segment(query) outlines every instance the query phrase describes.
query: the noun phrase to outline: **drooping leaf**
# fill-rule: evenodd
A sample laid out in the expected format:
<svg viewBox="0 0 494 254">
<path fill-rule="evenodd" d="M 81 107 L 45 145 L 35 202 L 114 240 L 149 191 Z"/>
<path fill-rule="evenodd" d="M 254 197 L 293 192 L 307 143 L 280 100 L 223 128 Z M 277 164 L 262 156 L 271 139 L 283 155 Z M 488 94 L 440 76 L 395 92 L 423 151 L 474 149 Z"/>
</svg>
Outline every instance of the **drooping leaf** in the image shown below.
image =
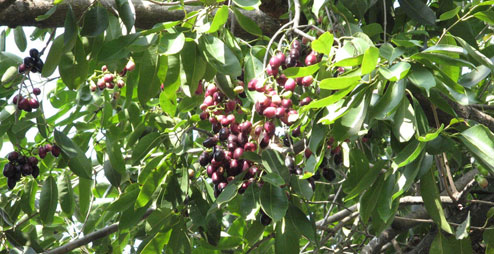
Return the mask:
<svg viewBox="0 0 494 254">
<path fill-rule="evenodd" d="M 62 154 L 66 156 L 68 161 L 69 168 L 76 174 L 81 177 L 88 179 L 92 179 L 92 164 L 90 160 L 86 157 L 84 152 L 69 138 L 63 133 L 59 131 L 55 130 L 54 133 L 54 137 L 57 144 L 62 150 Z"/>
<path fill-rule="evenodd" d="M 332 47 L 334 38 L 333 39 L 333 34 L 329 33 L 330 32 L 326 32 L 321 35 L 315 40 L 311 43 L 311 47 L 314 51 L 325 54 L 325 55 L 329 55 Z"/>
<path fill-rule="evenodd" d="M 43 185 L 40 196 L 40 210 L 39 208 L 40 218 L 44 225 L 48 225 L 53 222 L 54 216 L 58 202 L 58 192 L 56 182 L 53 176 L 49 175 L 46 179 Z"/>
<path fill-rule="evenodd" d="M 230 48 L 222 41 L 216 37 L 211 35 L 203 35 L 199 40 L 199 46 L 205 57 L 208 61 L 218 72 L 235 77 L 240 76 L 242 69 L 240 63 L 238 59 Z"/>
<path fill-rule="evenodd" d="M 208 29 L 208 33 L 213 33 L 217 31 L 224 26 L 228 19 L 229 10 L 227 5 L 222 5 L 221 7 L 217 9 L 209 30 Z"/>
<path fill-rule="evenodd" d="M 418 66 L 415 67 L 411 69 L 413 70 L 408 74 L 408 78 L 411 82 L 417 86 L 423 88 L 426 92 L 429 96 L 429 93 L 430 89 L 436 86 L 436 82 L 434 77 L 430 71 L 425 68 Z"/>
<path fill-rule="evenodd" d="M 400 5 L 400 6 L 410 18 L 424 25 L 435 25 L 436 16 L 434 11 L 429 7 L 421 1 L 407 0 L 398 0 Z"/>
<path fill-rule="evenodd" d="M 292 224 L 284 222 L 286 223 L 276 223 L 275 252 L 277 254 L 292 254 L 299 253 L 300 251 L 299 241 L 300 239 L 296 229 Z"/>
<path fill-rule="evenodd" d="M 101 34 L 105 31 L 109 24 L 108 15 L 106 9 L 97 5 L 96 7 L 92 8 L 85 13 L 84 18 L 82 29 L 80 33 L 84 36 L 93 37 L 97 36 Z"/>
<path fill-rule="evenodd" d="M 17 26 L 14 30 L 14 39 L 16 44 L 18 48 L 21 52 L 25 51 L 27 46 L 27 42 L 25 34 L 22 26 Z"/>
<path fill-rule="evenodd" d="M 428 213 L 435 223 L 437 223 L 440 228 L 448 233 L 452 234 L 453 232 L 451 228 L 446 219 L 441 203 L 439 196 L 439 191 L 436 185 L 436 181 L 432 170 L 428 170 L 426 174 L 421 178 L 420 185 L 420 190 L 422 198 L 423 198 L 424 204 Z"/>
<path fill-rule="evenodd" d="M 246 16 L 241 13 L 241 11 L 236 8 L 232 8 L 235 15 L 235 17 L 238 23 L 243 29 L 249 33 L 255 35 L 260 36 L 262 35 L 262 31 L 259 27 L 253 20 Z"/>
<path fill-rule="evenodd" d="M 260 198 L 260 203 L 262 208 L 266 214 L 276 222 L 280 221 L 285 215 L 288 208 L 288 200 L 284 191 L 279 187 L 273 185 L 269 183 L 265 183 L 261 189 Z"/>
<path fill-rule="evenodd" d="M 70 179 L 70 178 L 69 174 L 65 173 L 64 175 L 59 178 L 59 185 L 58 183 L 59 194 L 58 192 L 61 207 L 63 212 L 70 218 L 74 212 L 75 208 L 75 204 L 74 193 Z"/>
<path fill-rule="evenodd" d="M 362 74 L 367 74 L 372 72 L 375 68 L 378 62 L 379 58 L 379 50 L 375 47 L 370 47 L 365 51 L 364 56 L 362 62 Z"/>
<path fill-rule="evenodd" d="M 134 5 L 132 1 L 126 0 L 117 0 L 115 1 L 117 10 L 120 18 L 123 22 L 124 23 L 127 30 L 127 34 L 128 34 L 132 31 L 131 30 L 135 23 L 135 18 L 136 18 Z"/>
<path fill-rule="evenodd" d="M 494 157 L 491 155 L 494 154 L 494 134 L 486 127 L 482 125 L 475 125 L 461 133 L 460 139 L 466 147 L 481 164 L 492 174 L 494 174 Z"/>
</svg>

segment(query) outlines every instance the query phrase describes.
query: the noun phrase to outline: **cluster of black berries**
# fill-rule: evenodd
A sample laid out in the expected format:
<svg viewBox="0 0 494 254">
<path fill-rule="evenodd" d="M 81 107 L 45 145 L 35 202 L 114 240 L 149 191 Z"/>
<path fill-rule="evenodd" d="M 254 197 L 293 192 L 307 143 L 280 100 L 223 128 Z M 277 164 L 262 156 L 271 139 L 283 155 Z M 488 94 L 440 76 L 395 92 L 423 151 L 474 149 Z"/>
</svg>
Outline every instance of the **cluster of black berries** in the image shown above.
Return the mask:
<svg viewBox="0 0 494 254">
<path fill-rule="evenodd" d="M 38 149 L 38 154 L 42 159 L 45 158 L 48 152 L 51 152 L 54 157 L 58 157 L 59 156 L 61 152 L 61 148 L 56 145 L 56 144 L 53 145 L 49 144 L 45 144 L 47 145 L 40 146 Z"/>
<path fill-rule="evenodd" d="M 35 179 L 39 174 L 38 159 L 33 156 L 28 157 L 23 155 L 16 151 L 12 151 L 8 156 L 9 161 L 4 167 L 3 171 L 3 175 L 9 179 L 7 181 L 9 189 L 13 189 L 18 181 L 20 180 L 22 176 L 32 175 Z"/>
<path fill-rule="evenodd" d="M 257 126 L 254 132 L 252 123 L 248 121 L 237 123 L 234 112 L 238 115 L 244 114 L 240 107 L 241 103 L 239 98 L 233 99 L 229 99 L 213 84 L 208 84 L 204 92 L 205 99 L 200 107 L 203 111 L 200 115 L 201 120 L 208 120 L 212 125 L 212 130 L 215 135 L 206 139 L 202 145 L 208 149 L 199 156 L 199 163 L 206 168 L 207 175 L 211 178 L 214 184 L 215 195 L 218 196 L 227 185 L 230 182 L 239 174 L 246 171 L 243 182 L 238 192 L 243 193 L 251 183 L 255 182 L 256 178 L 260 173 L 260 167 L 251 161 L 242 158 L 244 151 L 255 152 L 258 146 L 256 141 L 259 136 L 259 132 L 264 128 L 262 125 Z M 239 84 L 234 90 L 239 95 L 243 93 L 243 89 L 242 82 L 238 80 Z M 264 126 L 271 132 L 274 133 L 274 125 L 268 124 Z M 202 90 L 202 82 L 198 90 Z M 261 148 L 264 144 L 261 142 Z"/>
<path fill-rule="evenodd" d="M 25 73 L 26 71 L 30 71 L 34 73 L 38 72 L 41 73 L 44 64 L 42 60 L 40 58 L 39 51 L 34 48 L 29 51 L 30 57 L 25 57 L 22 64 L 18 66 L 18 72 L 21 73 Z"/>
<path fill-rule="evenodd" d="M 13 97 L 13 104 L 17 105 L 18 109 L 23 110 L 27 112 L 32 112 L 33 109 L 35 109 L 39 108 L 39 103 L 37 99 L 35 98 L 28 97 L 28 98 L 23 97 L 21 94 L 19 94 Z M 40 88 L 34 88 L 31 92 L 35 95 L 39 95 L 42 93 L 41 92 Z"/>
<path fill-rule="evenodd" d="M 125 86 L 125 81 L 121 78 L 118 77 L 112 73 L 109 73 L 106 65 L 103 65 L 101 69 L 103 73 L 99 79 L 97 81 L 95 85 L 94 83 L 90 85 L 90 90 L 94 92 L 99 88 L 101 90 L 108 89 L 112 89 L 116 86 L 121 89 Z M 135 68 L 135 64 L 133 61 L 129 61 L 124 68 L 118 75 L 123 78 L 126 75 L 127 71 L 133 71 Z"/>
</svg>

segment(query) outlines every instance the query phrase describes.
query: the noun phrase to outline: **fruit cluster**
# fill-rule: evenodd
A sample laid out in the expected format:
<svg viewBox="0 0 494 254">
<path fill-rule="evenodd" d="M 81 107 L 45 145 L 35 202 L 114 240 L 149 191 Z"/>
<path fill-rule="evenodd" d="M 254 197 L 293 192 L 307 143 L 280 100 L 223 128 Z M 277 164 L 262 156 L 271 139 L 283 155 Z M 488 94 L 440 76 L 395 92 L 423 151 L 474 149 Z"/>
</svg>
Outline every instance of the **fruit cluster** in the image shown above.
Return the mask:
<svg viewBox="0 0 494 254">
<path fill-rule="evenodd" d="M 23 110 L 27 112 L 32 112 L 33 109 L 36 109 L 40 107 L 38 100 L 35 98 L 28 97 L 26 98 L 21 95 L 22 94 L 17 94 L 19 95 L 14 96 L 12 103 L 16 105 L 18 109 Z M 40 88 L 33 88 L 32 93 L 36 96 L 41 94 L 41 92 Z"/>
<path fill-rule="evenodd" d="M 12 151 L 8 156 L 9 161 L 4 167 L 3 171 L 3 175 L 8 178 L 7 182 L 9 189 L 13 189 L 18 181 L 20 180 L 22 176 L 32 175 L 35 179 L 39 174 L 38 159 L 32 155 L 28 157 L 23 155 L 16 151 Z"/>
<path fill-rule="evenodd" d="M 90 86 L 90 90 L 94 92 L 99 88 L 100 90 L 109 89 L 114 89 L 116 84 L 116 86 L 121 89 L 125 86 L 125 81 L 120 77 L 124 77 L 128 71 L 133 71 L 135 68 L 135 64 L 131 59 L 126 65 L 122 71 L 118 74 L 118 76 L 108 71 L 108 67 L 104 64 L 101 69 L 102 73 L 95 84 L 93 82 Z"/>
<path fill-rule="evenodd" d="M 18 70 L 19 73 L 25 73 L 26 71 L 30 71 L 34 73 L 38 72 L 41 73 L 44 64 L 42 60 L 40 59 L 40 55 L 38 50 L 34 48 L 33 48 L 29 51 L 30 57 L 25 57 L 22 64 L 19 65 Z"/>
<path fill-rule="evenodd" d="M 245 180 L 239 189 L 239 193 L 243 193 L 250 184 L 255 181 L 255 177 L 259 174 L 259 167 L 251 161 L 242 159 L 244 151 L 254 152 L 258 149 L 254 139 L 255 135 L 252 135 L 253 127 L 252 123 L 248 120 L 237 124 L 235 113 L 238 115 L 243 114 L 241 107 L 241 102 L 239 98 L 229 99 L 213 84 L 209 84 L 206 88 L 203 104 L 200 107 L 203 112 L 199 115 L 202 120 L 208 120 L 212 125 L 212 130 L 214 135 L 204 140 L 203 145 L 207 150 L 202 153 L 199 158 L 199 163 L 206 168 L 207 175 L 211 178 L 214 185 L 215 195 L 219 195 L 224 188 L 240 173 L 245 172 Z M 240 85 L 233 90 L 240 94 L 243 92 Z M 274 132 L 274 126 L 268 125 L 270 131 Z M 264 128 L 261 125 L 256 130 Z"/>
<path fill-rule="evenodd" d="M 59 147 L 55 144 L 53 145 L 49 144 L 45 144 L 45 145 L 39 147 L 38 149 L 38 153 L 39 157 L 43 159 L 44 158 L 46 157 L 47 153 L 51 152 L 54 157 L 58 157 L 59 156 L 61 152 L 61 148 Z"/>
</svg>

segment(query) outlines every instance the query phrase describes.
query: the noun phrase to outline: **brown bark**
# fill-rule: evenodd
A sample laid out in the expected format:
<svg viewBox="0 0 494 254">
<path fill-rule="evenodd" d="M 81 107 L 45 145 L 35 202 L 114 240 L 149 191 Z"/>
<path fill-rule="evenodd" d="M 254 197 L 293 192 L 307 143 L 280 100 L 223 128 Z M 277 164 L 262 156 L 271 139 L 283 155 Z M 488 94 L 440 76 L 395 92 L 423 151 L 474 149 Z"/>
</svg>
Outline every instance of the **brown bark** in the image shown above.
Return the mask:
<svg viewBox="0 0 494 254">
<path fill-rule="evenodd" d="M 0 0 L 0 25 L 12 27 L 21 26 L 33 26 L 45 28 L 52 27 L 63 27 L 68 6 L 72 6 L 76 18 L 80 17 L 93 1 L 91 0 L 66 0 L 57 6 L 57 11 L 49 18 L 39 22 L 34 19 L 44 14 L 53 7 L 53 0 L 26 0 L 20 1 L 4 0 Z M 150 28 L 154 25 L 161 22 L 181 20 L 184 18 L 184 10 L 176 10 L 170 9 L 177 6 L 164 6 L 143 0 L 131 0 L 135 8 L 136 16 L 135 27 L 145 29 Z M 251 10 L 253 11 L 242 11 L 241 12 L 253 20 L 261 29 L 264 35 L 271 36 L 280 26 L 280 21 L 261 11 Z M 115 0 L 104 0 L 100 2 L 112 13 L 116 13 L 115 4 Z M 253 37 L 244 31 L 237 23 L 235 26 L 235 35 L 242 37 Z M 185 6 L 185 11 L 188 12 L 199 10 L 203 6 Z M 230 14 L 230 19 L 234 16 Z"/>
</svg>

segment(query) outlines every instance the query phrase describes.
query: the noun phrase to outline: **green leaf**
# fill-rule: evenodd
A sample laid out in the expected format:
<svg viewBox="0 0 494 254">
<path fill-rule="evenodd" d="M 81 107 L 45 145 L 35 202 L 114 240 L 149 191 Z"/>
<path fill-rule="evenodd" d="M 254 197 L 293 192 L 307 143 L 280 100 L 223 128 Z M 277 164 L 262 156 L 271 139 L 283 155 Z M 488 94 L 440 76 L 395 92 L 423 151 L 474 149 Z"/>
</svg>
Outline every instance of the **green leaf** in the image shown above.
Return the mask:
<svg viewBox="0 0 494 254">
<path fill-rule="evenodd" d="M 390 63 L 394 61 L 394 60 L 402 55 L 405 51 L 401 48 L 400 47 L 394 48 L 390 43 L 386 43 L 379 48 L 380 56 L 386 58 Z"/>
<path fill-rule="evenodd" d="M 91 9 L 85 13 L 84 18 L 82 29 L 80 33 L 83 36 L 93 37 L 97 36 L 101 34 L 105 31 L 108 26 L 109 22 L 108 18 L 108 14 L 105 8 L 99 6 L 95 6 L 97 7 Z"/>
<path fill-rule="evenodd" d="M 271 149 L 267 149 L 262 152 L 262 163 L 268 173 L 275 173 L 279 175 L 287 182 L 289 178 L 289 174 L 288 169 L 284 164 L 284 160 L 282 160 L 281 155 L 277 152 Z"/>
<path fill-rule="evenodd" d="M 165 245 L 168 244 L 171 234 L 172 230 L 169 230 L 165 232 L 158 232 L 145 246 L 140 253 L 143 254 L 150 254 L 161 253 Z"/>
<path fill-rule="evenodd" d="M 395 136 L 399 142 L 406 142 L 410 140 L 414 135 L 416 131 L 416 126 L 415 113 L 413 108 L 409 102 L 407 98 L 404 98 L 397 109 L 394 116 L 393 131 Z"/>
<path fill-rule="evenodd" d="M 430 247 L 429 253 L 445 254 L 450 253 L 458 253 L 457 250 L 459 250 L 454 248 L 454 247 L 442 233 L 443 232 L 438 232 L 435 237 Z"/>
<path fill-rule="evenodd" d="M 363 222 L 366 224 L 369 219 L 375 208 L 378 200 L 381 195 L 381 191 L 383 187 L 384 183 L 384 174 L 380 174 L 369 189 L 361 196 L 360 203 L 359 212 Z"/>
<path fill-rule="evenodd" d="M 341 67 L 349 67 L 354 66 L 361 65 L 361 64 L 363 60 L 363 55 L 359 55 L 359 56 L 352 57 L 343 59 L 338 61 L 334 63 L 334 66 Z"/>
<path fill-rule="evenodd" d="M 233 1 L 236 5 L 241 7 L 247 10 L 258 9 L 258 8 L 261 4 L 261 0 L 233 0 Z"/>
<path fill-rule="evenodd" d="M 312 223 L 302 211 L 298 208 L 296 206 L 290 205 L 288 210 L 286 214 L 286 223 L 290 224 L 295 228 L 296 228 L 298 232 L 306 237 L 311 241 L 314 242 L 316 241 L 316 232 L 314 223 Z"/>
<path fill-rule="evenodd" d="M 466 238 L 469 236 L 470 226 L 470 211 L 469 211 L 466 219 L 458 226 L 456 231 L 455 234 L 456 239 L 461 240 Z"/>
<path fill-rule="evenodd" d="M 397 81 L 402 79 L 407 75 L 409 70 L 410 70 L 411 65 L 409 63 L 405 62 L 398 62 L 390 67 L 390 68 L 383 67 L 379 67 L 379 71 L 383 76 L 385 78 L 388 80 L 393 81 Z"/>
<path fill-rule="evenodd" d="M 57 7 L 55 4 L 53 7 L 48 10 L 45 14 L 37 16 L 35 19 L 38 23 L 39 22 L 45 20 L 52 16 L 55 12 L 57 8 Z"/>
<path fill-rule="evenodd" d="M 295 233 L 298 231 L 289 223 L 277 223 L 276 225 L 275 250 L 275 254 L 292 254 L 290 253 L 296 254 L 300 253 L 300 249 L 299 240 L 300 242 L 299 234 Z"/>
<path fill-rule="evenodd" d="M 129 52 L 128 47 L 131 44 L 139 37 L 139 34 L 131 34 L 119 37 L 110 41 L 104 43 L 101 48 L 98 55 L 98 62 L 106 62 L 118 60 L 126 58 Z M 152 49 L 153 55 L 156 55 L 156 50 L 154 47 L 147 49 L 150 50 Z M 138 58 L 138 62 L 141 63 L 139 66 L 147 62 Z"/>
<path fill-rule="evenodd" d="M 421 142 L 428 142 L 433 140 L 438 137 L 441 132 L 442 132 L 444 128 L 444 124 L 441 124 L 440 128 L 435 131 L 431 133 L 427 133 L 426 135 L 417 137 L 417 139 Z"/>
<path fill-rule="evenodd" d="M 396 170 L 396 169 L 407 165 L 412 162 L 419 156 L 426 144 L 427 143 L 421 142 L 420 142 L 414 139 L 414 140 L 410 141 L 397 155 L 394 159 L 392 163 L 392 168 Z"/>
<path fill-rule="evenodd" d="M 63 46 L 64 44 L 64 48 L 71 49 L 73 44 L 78 36 L 78 26 L 71 5 L 67 6 L 69 7 L 66 13 L 66 16 L 64 26 L 64 31 L 63 35 L 64 41 Z"/>
<path fill-rule="evenodd" d="M 369 106 L 371 97 L 367 91 L 363 91 L 360 93 L 367 93 L 359 97 L 354 105 L 348 109 L 344 116 L 336 120 L 332 131 L 336 140 L 344 140 L 355 135 L 359 132 L 366 117 L 368 106 Z"/>
<path fill-rule="evenodd" d="M 144 182 L 141 188 L 134 207 L 136 209 L 147 206 L 151 199 L 153 194 L 157 188 L 161 183 L 164 176 L 167 170 L 167 161 L 170 157 L 168 155 L 162 162 L 159 166 L 152 170 Z"/>
<path fill-rule="evenodd" d="M 420 192 L 424 202 L 424 204 L 428 213 L 434 222 L 438 224 L 440 228 L 448 233 L 452 234 L 453 233 L 452 229 L 448 223 L 445 216 L 441 203 L 439 196 L 439 191 L 436 185 L 436 181 L 432 169 L 431 169 L 421 178 L 420 185 Z"/>
<path fill-rule="evenodd" d="M 309 200 L 313 197 L 314 192 L 308 180 L 306 179 L 301 179 L 297 176 L 293 175 L 291 176 L 290 177 L 290 186 L 293 188 L 294 192 L 308 200 Z"/>
<path fill-rule="evenodd" d="M 327 3 L 327 0 L 314 0 L 314 2 L 311 9 L 313 14 L 317 17 L 321 16 L 320 15 L 319 13 L 321 8 Z"/>
<path fill-rule="evenodd" d="M 25 34 L 22 26 L 17 26 L 14 30 L 14 39 L 17 46 L 20 51 L 23 52 L 25 51 L 27 46 L 27 42 Z"/>
<path fill-rule="evenodd" d="M 162 63 L 157 60 L 161 60 L 157 52 L 157 47 L 151 47 L 144 51 L 142 55 L 139 59 L 140 64 L 137 69 L 139 73 L 139 80 L 137 90 L 137 94 L 140 102 L 143 106 L 160 91 L 160 81 L 157 74 L 160 69 L 161 69 Z"/>
<path fill-rule="evenodd" d="M 434 77 L 432 73 L 427 69 L 423 67 L 419 66 L 417 66 L 412 68 L 412 71 L 408 74 L 408 78 L 412 83 L 421 88 L 425 89 L 428 96 L 429 96 L 430 92 L 429 93 L 430 89 L 436 86 L 436 82 Z"/>
<path fill-rule="evenodd" d="M 313 74 L 320 69 L 320 64 L 316 64 L 312 65 L 303 67 L 291 67 L 284 70 L 283 73 L 288 78 L 293 78 L 309 76 Z M 261 65 L 262 67 L 262 62 Z"/>
<path fill-rule="evenodd" d="M 83 44 L 80 38 L 76 36 L 75 41 L 75 46 L 72 51 L 62 55 L 61 60 L 59 66 L 59 71 L 63 81 L 69 89 L 77 90 L 80 86 L 86 82 L 89 67 L 88 62 L 86 58 L 87 56 L 85 52 Z"/>
<path fill-rule="evenodd" d="M 35 204 L 36 196 L 38 188 L 38 183 L 33 179 L 26 181 L 25 183 L 23 191 L 20 202 L 21 208 L 25 213 L 29 215 L 34 213 L 36 211 Z M 8 224 L 10 223 L 5 222 Z"/>
<path fill-rule="evenodd" d="M 490 25 L 494 25 L 494 11 L 490 10 L 486 10 L 488 11 L 480 11 L 473 14 L 474 17 Z"/>
<path fill-rule="evenodd" d="M 314 51 L 328 55 L 330 54 L 331 50 L 334 40 L 333 34 L 329 33 L 330 32 L 326 32 L 321 35 L 315 40 L 311 43 L 311 47 Z"/>
<path fill-rule="evenodd" d="M 121 179 L 122 175 L 116 170 L 114 168 L 109 160 L 106 160 L 104 163 L 104 168 L 103 166 L 105 176 L 108 180 L 112 186 L 119 187 L 121 182 Z"/>
<path fill-rule="evenodd" d="M 357 86 L 355 85 L 354 85 L 341 90 L 337 91 L 332 95 L 329 96 L 325 98 L 312 101 L 309 105 L 304 106 L 300 111 L 303 112 L 307 111 L 308 109 L 315 108 L 320 108 L 324 107 L 329 106 L 339 101 L 343 98 L 349 93 Z M 324 123 L 324 118 L 321 118 L 319 122 Z"/>
<path fill-rule="evenodd" d="M 69 168 L 76 174 L 81 177 L 88 179 L 92 179 L 92 165 L 91 161 L 86 157 L 84 152 L 69 138 L 62 132 L 55 130 L 54 132 L 54 136 L 56 144 L 61 148 L 63 155 L 67 157 Z"/>
<path fill-rule="evenodd" d="M 80 221 L 84 222 L 88 213 L 92 194 L 91 189 L 91 188 L 93 181 L 89 179 L 81 178 L 79 178 L 78 192 L 79 200 L 79 209 L 82 220 Z"/>
<path fill-rule="evenodd" d="M 434 11 L 429 7 L 421 1 L 407 0 L 398 0 L 401 9 L 405 12 L 407 16 L 421 24 L 426 25 L 435 25 L 436 16 Z"/>
<path fill-rule="evenodd" d="M 359 76 L 339 76 L 341 77 L 331 78 L 327 78 L 321 81 L 319 86 L 321 89 L 336 90 L 344 89 L 348 87 L 354 86 L 360 83 L 361 77 Z"/>
<path fill-rule="evenodd" d="M 216 12 L 212 22 L 209 31 L 208 29 L 208 33 L 213 33 L 217 31 L 224 26 L 224 25 L 227 21 L 228 20 L 229 10 L 227 5 L 222 5 Z"/>
<path fill-rule="evenodd" d="M 58 192 L 59 197 L 60 205 L 63 212 L 70 218 L 71 218 L 73 214 L 75 209 L 75 205 L 74 192 L 72 188 L 71 179 L 70 181 L 70 176 L 66 171 L 59 179 L 59 185 L 58 183 L 59 193 Z"/>
<path fill-rule="evenodd" d="M 494 153 L 494 134 L 486 127 L 482 125 L 475 125 L 461 133 L 460 140 L 479 162 L 481 164 L 492 174 L 494 174 L 494 157 L 492 156 Z"/>
<path fill-rule="evenodd" d="M 155 132 L 151 132 L 140 139 L 136 146 L 133 150 L 132 155 L 132 161 L 136 164 L 140 162 L 149 152 L 152 148 L 156 147 L 161 142 L 161 138 L 159 133 Z"/>
<path fill-rule="evenodd" d="M 263 181 L 268 182 L 276 186 L 280 186 L 286 183 L 285 182 L 281 177 L 279 174 L 275 173 L 269 173 L 262 176 Z"/>
<path fill-rule="evenodd" d="M 494 70 L 494 65 L 491 59 L 487 58 L 486 56 L 470 45 L 461 38 L 459 37 L 454 37 L 460 44 L 468 53 L 471 57 L 479 63 L 486 66 L 492 70 Z"/>
<path fill-rule="evenodd" d="M 458 6 L 456 8 L 452 9 L 441 14 L 439 18 L 440 21 L 444 21 L 450 19 L 454 17 L 458 14 L 462 7 Z"/>
<path fill-rule="evenodd" d="M 107 137 L 106 142 L 106 151 L 108 155 L 111 165 L 112 169 L 116 170 L 119 174 L 126 174 L 125 163 L 121 150 L 121 147 L 118 142 L 112 140 L 111 138 Z"/>
<path fill-rule="evenodd" d="M 181 51 L 184 46 L 185 42 L 185 36 L 183 33 L 175 32 L 173 33 L 165 33 L 161 38 L 159 46 L 158 53 L 165 55 L 172 55 L 177 53 Z"/>
<path fill-rule="evenodd" d="M 235 15 L 235 17 L 238 23 L 243 29 L 249 33 L 255 35 L 260 36 L 262 35 L 262 31 L 256 23 L 251 19 L 241 13 L 237 8 L 233 8 L 233 11 Z"/>
<path fill-rule="evenodd" d="M 124 0 L 116 0 L 115 2 L 116 4 L 116 8 L 119 14 L 120 19 L 123 21 L 127 30 L 127 34 L 129 34 L 133 27 L 135 23 L 136 14 L 135 13 L 135 9 L 133 4 L 132 1 Z"/>
<path fill-rule="evenodd" d="M 345 200 L 348 200 L 361 193 L 370 187 L 380 175 L 380 171 L 382 170 L 384 165 L 384 161 L 380 161 L 376 163 L 373 167 L 369 167 L 369 162 L 367 158 L 363 152 L 354 148 L 350 153 L 350 162 L 351 168 L 347 181 L 344 182 L 343 186 L 343 190 L 348 194 Z"/>
<path fill-rule="evenodd" d="M 404 97 L 405 93 L 406 83 L 403 79 L 395 83 L 390 83 L 385 93 L 379 100 L 374 108 L 373 107 L 371 118 L 375 118 L 381 120 L 385 119 L 389 115 L 394 111 L 401 102 Z"/>
<path fill-rule="evenodd" d="M 398 191 L 393 194 L 392 199 L 394 200 L 401 196 L 404 193 L 409 190 L 409 189 L 416 181 L 417 176 L 419 177 L 422 175 L 418 175 L 422 172 L 427 172 L 431 168 L 433 160 L 433 156 L 429 155 L 424 152 L 422 152 L 419 158 L 404 167 L 397 169 L 400 173 L 397 180 Z"/>
<path fill-rule="evenodd" d="M 64 36 L 62 35 L 58 35 L 54 40 L 51 47 L 45 62 L 41 73 L 43 77 L 47 77 L 51 76 L 57 67 L 64 52 L 64 44 L 63 46 L 64 39 L 63 41 Z"/>
<path fill-rule="evenodd" d="M 107 208 L 108 211 L 116 212 L 120 212 L 124 211 L 129 208 L 133 207 L 136 200 L 139 194 L 140 190 L 138 184 L 131 184 L 126 188 L 124 193 L 119 196 L 119 198 L 112 203 Z"/>
<path fill-rule="evenodd" d="M 491 72 L 491 68 L 490 70 L 487 66 L 481 65 L 474 69 L 470 72 L 463 75 L 459 78 L 458 83 L 462 86 L 467 88 L 471 88 L 475 86 L 481 82 L 485 80 L 486 76 L 487 78 Z"/>
<path fill-rule="evenodd" d="M 282 188 L 273 185 L 269 183 L 264 183 L 260 193 L 260 203 L 262 208 L 266 214 L 276 222 L 280 221 L 285 215 L 288 208 L 288 200 L 286 195 Z"/>
<path fill-rule="evenodd" d="M 39 210 L 40 218 L 44 225 L 48 225 L 53 222 L 54 216 L 56 210 L 58 198 L 58 192 L 56 183 L 54 177 L 50 175 L 46 179 L 41 191 L 40 198 L 40 205 L 39 203 L 40 208 Z"/>
<path fill-rule="evenodd" d="M 370 47 L 365 51 L 364 56 L 362 62 L 362 67 L 361 72 L 362 74 L 366 74 L 370 73 L 375 69 L 379 59 L 379 50 L 375 47 Z"/>
<path fill-rule="evenodd" d="M 165 112 L 172 116 L 176 115 L 177 99 L 177 91 L 180 87 L 181 83 L 181 75 L 182 71 L 181 68 L 180 59 L 177 55 L 169 56 L 167 60 L 168 64 L 167 68 L 168 68 L 165 81 L 163 83 L 164 88 L 162 93 L 160 95 L 160 105 Z M 160 66 L 164 65 L 162 64 L 160 58 Z"/>
<path fill-rule="evenodd" d="M 240 76 L 242 71 L 240 63 L 238 59 L 230 48 L 222 41 L 216 37 L 209 35 L 203 35 L 199 40 L 199 47 L 207 60 L 218 72 L 235 77 Z"/>
</svg>

